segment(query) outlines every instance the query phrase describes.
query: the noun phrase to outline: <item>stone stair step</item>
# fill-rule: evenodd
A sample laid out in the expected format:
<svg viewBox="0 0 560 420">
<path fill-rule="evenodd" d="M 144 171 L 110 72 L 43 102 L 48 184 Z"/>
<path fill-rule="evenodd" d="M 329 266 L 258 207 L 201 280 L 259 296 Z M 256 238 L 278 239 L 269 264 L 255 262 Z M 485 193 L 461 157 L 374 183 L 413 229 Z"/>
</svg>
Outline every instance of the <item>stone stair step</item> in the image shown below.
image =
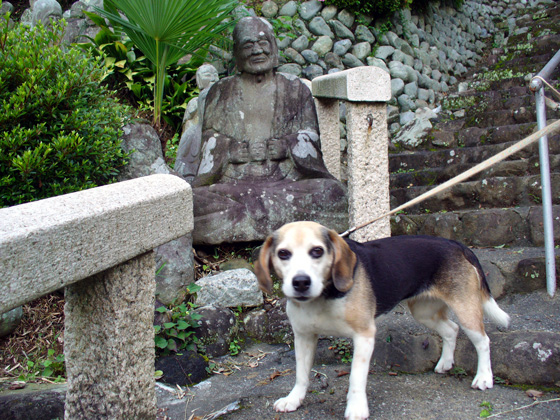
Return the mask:
<svg viewBox="0 0 560 420">
<path fill-rule="evenodd" d="M 527 246 L 544 246 L 542 206 L 532 206 L 530 207 L 502 208 L 466 210 L 436 213 L 414 214 L 402 213 L 391 217 L 391 232 L 393 236 L 404 235 L 424 234 L 448 238 L 460 241 L 469 246 L 482 247 L 508 246 L 512 247 Z M 560 244 L 560 206 L 554 204 L 552 208 L 555 242 Z"/>
<path fill-rule="evenodd" d="M 529 40 L 527 38 L 527 34 L 520 33 L 512 35 L 508 39 L 508 46 L 525 45 L 529 44 L 534 46 L 532 50 L 530 50 L 531 54 L 535 53 L 536 54 L 553 50 L 557 51 L 560 47 L 560 37 L 558 34 L 550 32 L 557 30 L 548 28 L 552 22 L 548 21 L 540 25 L 533 25 L 533 30 L 538 30 L 539 36 Z M 558 25 L 556 21 L 556 25 Z"/>
<path fill-rule="evenodd" d="M 458 164 L 415 171 L 391 173 L 390 178 L 390 185 L 391 191 L 400 188 L 408 188 L 416 186 L 431 186 L 438 185 L 464 172 L 472 167 L 472 164 Z M 538 157 L 535 156 L 530 159 L 512 160 L 502 161 L 472 177 L 468 180 L 479 180 L 490 177 L 526 176 L 539 174 Z M 550 164 L 551 168 L 560 168 L 560 155 L 550 155 Z"/>
<path fill-rule="evenodd" d="M 417 171 L 427 169 L 459 164 L 477 164 L 493 156 L 522 139 L 517 137 L 515 141 L 471 147 L 458 147 L 433 151 L 427 150 L 419 150 L 415 152 L 408 152 L 394 153 L 389 155 L 389 173 L 395 173 L 404 172 L 413 170 Z M 531 159 L 531 157 L 538 156 L 538 144 L 536 143 L 511 156 L 507 160 Z M 560 154 L 560 135 L 549 136 L 549 153 L 553 155 Z"/>
<path fill-rule="evenodd" d="M 541 178 L 539 174 L 534 176 L 493 177 L 460 183 L 417 205 L 407 209 L 408 213 L 420 213 L 426 211 L 435 212 L 486 208 L 526 206 L 538 205 L 542 204 Z M 415 187 L 395 189 L 391 190 L 391 207 L 395 208 L 419 196 L 432 189 L 432 186 L 419 186 Z M 551 178 L 551 193 L 553 204 L 560 204 L 560 173 L 552 173 Z"/>
<path fill-rule="evenodd" d="M 483 111 L 471 113 L 466 119 L 465 127 L 476 127 L 483 128 L 488 127 L 503 126 L 528 123 L 536 121 L 536 107 L 528 105 L 524 106 L 507 109 L 502 109 L 494 111 Z"/>
<path fill-rule="evenodd" d="M 526 14 L 517 18 L 516 21 L 516 26 L 520 27 L 537 25 L 544 26 L 548 24 L 552 24 L 557 25 L 558 20 L 560 17 L 560 8 L 557 6 L 550 5 L 550 7 L 546 9 L 541 10 L 535 9 L 528 9 Z"/>
<path fill-rule="evenodd" d="M 506 90 L 498 91 L 493 90 L 481 92 L 470 90 L 455 94 L 448 95 L 443 101 L 443 110 L 456 111 L 462 109 L 469 108 L 469 114 L 475 111 L 480 112 L 508 110 L 525 106 L 534 106 L 534 95 L 526 86 L 518 86 Z"/>
<path fill-rule="evenodd" d="M 516 74 L 538 73 L 548 62 L 554 54 L 551 50 L 550 45 L 545 46 L 538 44 L 532 44 L 531 55 L 523 55 L 524 53 L 518 49 L 511 53 L 509 49 L 507 53 L 497 58 L 501 61 L 497 62 L 495 67 L 514 69 Z M 560 36 L 556 35 L 554 36 L 557 37 L 560 41 Z M 551 40 L 548 36 L 547 39 L 550 43 Z"/>
<path fill-rule="evenodd" d="M 511 323 L 508 329 L 499 328 L 489 322 L 484 325 L 491 342 L 491 357 L 494 376 L 514 383 L 559 385 L 560 379 L 560 361 L 558 321 L 560 317 L 560 297 L 550 298 L 545 292 L 540 291 L 527 294 L 511 295 L 499 301 L 499 306 L 511 316 Z M 383 367 L 391 366 L 393 370 L 415 373 L 430 371 L 435 367 L 441 351 L 441 338 L 435 333 L 418 323 L 413 319 L 405 305 L 399 305 L 387 316 L 380 319 L 377 323 L 377 337 L 374 358 L 375 363 Z M 464 332 L 460 330 L 455 353 L 455 366 L 465 370 L 472 377 L 476 370 L 477 362 L 476 352 Z"/>
<path fill-rule="evenodd" d="M 466 147 L 475 147 L 479 145 L 505 143 L 516 139 L 520 140 L 532 134 L 537 128 L 536 122 L 529 122 L 529 123 L 510 125 L 495 127 L 487 127 L 483 128 L 479 127 L 470 127 L 460 131 L 457 135 L 458 144 L 464 145 Z"/>
<path fill-rule="evenodd" d="M 497 299 L 504 299 L 508 296 L 521 293 L 529 293 L 537 291 L 546 291 L 546 265 L 545 251 L 544 247 L 518 247 L 504 248 L 474 248 L 473 251 L 479 259 L 485 273 L 493 295 Z M 555 249 L 556 261 L 556 275 L 558 276 L 560 269 L 560 250 Z"/>
</svg>

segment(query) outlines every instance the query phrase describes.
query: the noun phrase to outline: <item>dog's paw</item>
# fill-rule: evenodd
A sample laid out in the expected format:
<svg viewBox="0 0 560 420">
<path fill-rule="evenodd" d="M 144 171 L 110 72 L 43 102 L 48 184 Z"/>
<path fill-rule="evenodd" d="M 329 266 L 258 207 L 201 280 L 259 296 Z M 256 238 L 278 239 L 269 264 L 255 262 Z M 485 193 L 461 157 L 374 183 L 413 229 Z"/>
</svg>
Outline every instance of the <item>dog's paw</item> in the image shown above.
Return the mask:
<svg viewBox="0 0 560 420">
<path fill-rule="evenodd" d="M 276 412 L 291 412 L 297 410 L 297 409 L 301 404 L 301 400 L 298 398 L 292 398 L 289 396 L 282 398 L 277 400 L 274 404 L 274 408 Z"/>
<path fill-rule="evenodd" d="M 477 374 L 474 379 L 471 385 L 472 389 L 477 389 L 484 390 L 493 388 L 493 378 L 491 373 L 489 374 Z"/>
<path fill-rule="evenodd" d="M 347 407 L 345 413 L 345 420 L 363 420 L 368 419 L 369 415 L 369 411 L 368 407 L 367 398 L 363 397 L 364 398 L 355 398 L 348 401 Z"/>
<path fill-rule="evenodd" d="M 453 359 L 448 360 L 440 359 L 436 366 L 434 370 L 436 373 L 443 374 L 447 372 L 453 367 L 454 361 Z"/>
</svg>

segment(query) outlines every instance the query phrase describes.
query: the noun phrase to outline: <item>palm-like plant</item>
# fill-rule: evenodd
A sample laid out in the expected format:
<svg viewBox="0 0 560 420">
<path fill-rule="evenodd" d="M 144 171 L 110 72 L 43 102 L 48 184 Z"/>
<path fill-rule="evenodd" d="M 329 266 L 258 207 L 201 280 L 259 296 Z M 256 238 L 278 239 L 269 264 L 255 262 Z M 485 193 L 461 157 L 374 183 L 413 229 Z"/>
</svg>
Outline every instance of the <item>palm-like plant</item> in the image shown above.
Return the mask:
<svg viewBox="0 0 560 420">
<path fill-rule="evenodd" d="M 221 38 L 224 31 L 235 23 L 229 16 L 239 2 L 232 0 L 104 0 L 104 9 L 96 8 L 97 12 L 108 19 L 114 25 L 120 26 L 133 42 L 155 66 L 156 74 L 154 93 L 154 122 L 158 127 L 161 122 L 161 114 L 164 82 L 167 66 L 175 63 L 182 57 L 188 54 L 196 54 L 206 50 L 207 46 Z"/>
</svg>

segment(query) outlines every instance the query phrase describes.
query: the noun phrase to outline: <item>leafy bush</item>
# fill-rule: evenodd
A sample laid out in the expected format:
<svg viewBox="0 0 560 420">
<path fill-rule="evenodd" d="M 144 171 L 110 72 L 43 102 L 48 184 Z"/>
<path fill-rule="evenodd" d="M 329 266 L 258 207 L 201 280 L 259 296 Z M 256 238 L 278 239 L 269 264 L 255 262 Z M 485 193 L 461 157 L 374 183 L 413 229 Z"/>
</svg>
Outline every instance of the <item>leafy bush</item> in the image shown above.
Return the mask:
<svg viewBox="0 0 560 420">
<path fill-rule="evenodd" d="M 234 25 L 235 21 L 231 19 L 226 19 L 234 9 L 238 6 L 238 2 L 233 0 L 207 0 L 203 2 L 195 0 L 154 1 L 150 0 L 104 0 L 102 9 L 94 6 L 94 10 L 110 20 L 111 25 L 120 27 L 130 38 L 138 49 L 142 51 L 154 66 L 156 74 L 154 82 L 154 123 L 158 128 L 161 123 L 165 79 L 168 66 L 177 62 L 187 54 L 198 54 L 202 51 L 206 51 L 209 44 L 223 38 L 223 33 Z"/>
<path fill-rule="evenodd" d="M 408 8 L 422 11 L 427 9 L 428 5 L 432 0 L 325 0 L 325 4 L 330 5 L 334 5 L 341 9 L 346 9 L 353 12 L 375 17 L 387 17 L 398 11 Z M 443 0 L 442 3 L 459 9 L 462 5 L 464 0 Z"/>
<path fill-rule="evenodd" d="M 162 306 L 156 309 L 156 311 L 167 316 L 168 320 L 161 325 L 155 325 L 155 346 L 158 353 L 165 355 L 182 350 L 194 351 L 198 350 L 198 340 L 194 333 L 194 329 L 199 327 L 198 321 L 203 317 L 194 312 L 195 306 L 192 302 L 184 302 L 177 306 L 171 305 L 170 307 Z M 193 294 L 200 290 L 200 287 L 193 282 L 187 287 L 188 293 Z"/>
<path fill-rule="evenodd" d="M 85 189 L 114 182 L 120 170 L 127 162 L 127 155 L 120 147 L 120 129 L 128 118 L 129 108 L 119 104 L 100 83 L 104 71 L 99 62 L 85 56 L 81 50 L 61 45 L 64 24 L 56 24 L 49 29 L 39 26 L 31 29 L 17 23 L 12 29 L 7 16 L 0 24 L 0 102 L 2 110 L 0 114 L 0 207 L 4 207 Z"/>
<path fill-rule="evenodd" d="M 141 51 L 136 48 L 130 38 L 116 25 L 116 30 L 109 27 L 104 19 L 92 12 L 84 12 L 100 29 L 95 38 L 89 38 L 90 42 L 78 44 L 79 47 L 85 50 L 90 54 L 101 59 L 105 68 L 105 72 L 102 80 L 109 88 L 118 92 L 119 97 L 125 99 L 129 103 L 153 114 L 154 110 L 154 101 L 153 94 L 156 71 L 154 66 Z M 164 82 L 164 100 L 162 104 L 162 118 L 176 133 L 181 131 L 183 117 L 188 102 L 199 93 L 195 78 L 196 69 L 205 61 L 194 55 L 187 64 L 172 63 L 168 66 Z"/>
<path fill-rule="evenodd" d="M 31 382 L 37 380 L 37 378 L 52 378 L 57 382 L 62 381 L 66 374 L 63 354 L 56 354 L 54 349 L 48 349 L 48 354 L 47 359 L 43 359 L 35 361 L 29 359 L 24 366 L 21 367 L 21 372 L 17 379 L 21 381 Z"/>
<path fill-rule="evenodd" d="M 409 6 L 413 0 L 326 0 L 325 4 L 330 5 L 334 5 L 341 9 L 345 9 L 356 13 L 360 13 L 369 16 L 380 17 L 384 17 Z"/>
</svg>

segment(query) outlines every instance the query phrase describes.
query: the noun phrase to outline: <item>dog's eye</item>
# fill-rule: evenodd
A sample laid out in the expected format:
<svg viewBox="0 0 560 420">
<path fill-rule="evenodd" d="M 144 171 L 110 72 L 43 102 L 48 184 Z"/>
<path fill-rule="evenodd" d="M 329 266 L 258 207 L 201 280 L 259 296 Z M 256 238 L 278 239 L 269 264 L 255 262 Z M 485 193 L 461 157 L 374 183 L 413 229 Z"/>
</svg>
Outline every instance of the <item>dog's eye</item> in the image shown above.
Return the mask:
<svg viewBox="0 0 560 420">
<path fill-rule="evenodd" d="M 292 255 L 291 252 L 285 249 L 280 249 L 277 254 L 279 259 L 284 260 L 288 260 L 291 256 Z"/>
<path fill-rule="evenodd" d="M 323 256 L 324 252 L 323 248 L 319 247 L 313 247 L 315 248 L 311 249 L 309 253 L 311 257 L 317 259 Z"/>
</svg>

